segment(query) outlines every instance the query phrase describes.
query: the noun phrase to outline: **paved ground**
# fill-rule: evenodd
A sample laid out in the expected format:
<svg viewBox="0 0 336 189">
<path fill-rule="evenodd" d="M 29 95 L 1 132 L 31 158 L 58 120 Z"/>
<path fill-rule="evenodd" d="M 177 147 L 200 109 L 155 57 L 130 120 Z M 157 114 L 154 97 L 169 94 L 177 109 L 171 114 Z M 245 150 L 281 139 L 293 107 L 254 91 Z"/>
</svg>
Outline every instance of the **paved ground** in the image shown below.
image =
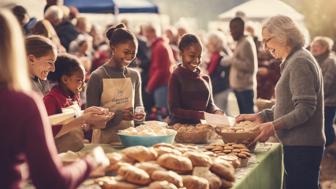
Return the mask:
<svg viewBox="0 0 336 189">
<path fill-rule="evenodd" d="M 329 147 L 328 147 L 325 154 L 321 164 L 321 179 L 320 177 L 321 183 L 321 189 L 336 189 L 336 142 Z"/>
</svg>

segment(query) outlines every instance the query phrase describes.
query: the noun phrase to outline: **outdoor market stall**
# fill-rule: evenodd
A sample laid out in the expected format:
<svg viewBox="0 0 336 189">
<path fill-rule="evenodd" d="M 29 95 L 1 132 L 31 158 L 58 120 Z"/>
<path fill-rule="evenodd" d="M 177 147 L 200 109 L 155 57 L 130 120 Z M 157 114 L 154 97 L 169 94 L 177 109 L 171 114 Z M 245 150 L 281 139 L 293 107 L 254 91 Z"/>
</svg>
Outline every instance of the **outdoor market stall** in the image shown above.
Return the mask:
<svg viewBox="0 0 336 189">
<path fill-rule="evenodd" d="M 172 188 L 179 188 L 183 187 L 190 188 L 198 187 L 196 188 L 226 188 L 243 189 L 254 188 L 264 189 L 274 188 L 282 188 L 282 177 L 283 173 L 282 158 L 282 148 L 280 144 L 276 143 L 261 143 L 255 147 L 250 147 L 251 152 L 245 145 L 231 142 L 225 143 L 220 139 L 211 139 L 210 135 L 206 144 L 184 144 L 178 143 L 168 144 L 174 140 L 175 135 L 184 132 L 185 139 L 178 135 L 180 141 L 186 140 L 190 140 L 190 136 L 197 136 L 203 130 L 211 130 L 211 126 L 204 124 L 200 124 L 196 126 L 193 135 L 188 136 L 185 132 L 191 132 L 186 125 L 178 125 L 180 128 L 165 129 L 164 126 L 154 125 L 151 121 L 151 126 L 144 125 L 139 128 L 130 128 L 120 132 L 121 140 L 123 145 L 109 144 L 87 144 L 80 152 L 68 152 L 59 154 L 64 163 L 70 163 L 74 161 L 98 146 L 102 147 L 110 160 L 110 166 L 102 173 L 95 176 L 99 177 L 89 179 L 80 186 L 80 189 L 90 189 L 95 188 L 100 189 L 114 188 L 117 186 L 127 186 L 131 188 L 152 188 L 152 185 L 159 184 L 164 185 L 173 184 Z M 166 143 L 158 143 L 160 140 L 153 140 L 165 137 Z M 235 132 L 242 132 L 239 126 Z M 221 130 L 216 133 L 227 132 L 227 130 Z M 137 143 L 145 145 L 143 146 L 136 146 Z M 248 127 L 248 123 L 244 123 L 244 127 Z M 26 189 L 33 189 L 27 185 Z M 174 136 L 172 139 L 166 136 Z M 159 135 L 154 136 L 153 132 Z M 166 180 L 170 182 L 162 182 Z"/>
</svg>

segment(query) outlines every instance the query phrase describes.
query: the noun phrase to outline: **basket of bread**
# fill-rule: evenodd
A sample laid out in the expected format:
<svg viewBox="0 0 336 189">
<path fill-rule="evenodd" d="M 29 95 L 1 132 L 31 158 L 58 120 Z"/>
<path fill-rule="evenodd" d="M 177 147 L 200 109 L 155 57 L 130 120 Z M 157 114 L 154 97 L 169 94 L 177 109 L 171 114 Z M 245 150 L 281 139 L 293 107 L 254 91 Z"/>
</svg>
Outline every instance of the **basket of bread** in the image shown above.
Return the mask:
<svg viewBox="0 0 336 189">
<path fill-rule="evenodd" d="M 219 126 L 215 128 L 216 133 L 221 137 L 225 144 L 226 143 L 237 143 L 246 145 L 250 147 L 250 149 L 254 150 L 255 146 L 256 145 L 251 145 L 251 144 L 257 136 L 258 136 L 259 132 L 256 128 L 256 123 L 249 121 L 244 121 L 237 123 L 233 126 Z"/>
<path fill-rule="evenodd" d="M 172 126 L 173 129 L 177 131 L 177 133 L 175 139 L 176 142 L 181 143 L 201 144 L 205 144 L 210 142 L 209 141 L 211 137 L 214 132 L 213 127 L 207 124 L 198 124 L 194 125 L 190 124 L 185 124 L 177 123 Z"/>
<path fill-rule="evenodd" d="M 110 161 L 110 166 L 106 169 L 107 173 L 116 175 L 112 177 L 104 177 L 96 179 L 95 182 L 99 184 L 102 189 L 121 188 L 144 188 L 153 189 L 162 188 L 175 189 L 179 188 L 192 189 L 211 189 L 228 188 L 232 187 L 235 180 L 235 169 L 232 163 L 216 156 L 211 156 L 204 153 L 203 149 L 196 146 L 177 144 L 160 143 L 162 144 L 157 144 L 152 147 L 136 146 L 130 147 L 123 150 L 119 153 L 118 152 L 107 154 Z"/>
<path fill-rule="evenodd" d="M 118 131 L 118 135 L 123 146 L 127 147 L 132 146 L 138 145 L 147 146 L 151 146 L 158 143 L 170 143 L 174 142 L 175 134 L 176 136 L 176 131 L 172 129 L 168 129 L 166 124 L 165 122 L 153 121 L 149 121 L 144 123 L 144 124 L 137 127 L 132 127 L 122 130 Z"/>
</svg>

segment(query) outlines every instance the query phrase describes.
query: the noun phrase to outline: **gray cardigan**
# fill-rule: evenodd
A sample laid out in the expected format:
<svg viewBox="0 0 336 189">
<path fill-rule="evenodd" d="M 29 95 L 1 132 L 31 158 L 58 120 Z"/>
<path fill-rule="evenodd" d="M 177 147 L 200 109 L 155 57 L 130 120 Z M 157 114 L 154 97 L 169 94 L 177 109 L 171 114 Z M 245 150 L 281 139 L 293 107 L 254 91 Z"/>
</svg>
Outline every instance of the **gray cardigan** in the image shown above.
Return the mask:
<svg viewBox="0 0 336 189">
<path fill-rule="evenodd" d="M 280 66 L 281 76 L 275 88 L 275 93 L 276 103 L 273 108 L 262 111 L 260 115 L 263 117 L 264 121 L 272 121 L 275 126 L 279 126 L 282 128 L 276 130 L 276 133 L 283 145 L 294 146 L 324 146 L 325 142 L 324 127 L 324 114 L 323 85 L 322 73 L 316 61 L 309 51 L 301 48 L 293 52 Z"/>
</svg>

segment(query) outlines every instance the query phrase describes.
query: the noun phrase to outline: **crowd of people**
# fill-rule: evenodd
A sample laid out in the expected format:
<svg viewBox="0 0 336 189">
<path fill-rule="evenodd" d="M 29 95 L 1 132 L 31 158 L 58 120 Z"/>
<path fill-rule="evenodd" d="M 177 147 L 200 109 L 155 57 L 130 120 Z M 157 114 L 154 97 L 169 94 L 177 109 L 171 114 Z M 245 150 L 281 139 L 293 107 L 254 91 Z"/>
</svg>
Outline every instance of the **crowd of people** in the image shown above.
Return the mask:
<svg viewBox="0 0 336 189">
<path fill-rule="evenodd" d="M 0 69 L 0 119 L 4 120 L 5 131 L 1 135 L 0 150 L 5 153 L 0 159 L 0 167 L 4 168 L 0 173 L 0 185 L 9 188 L 19 188 L 21 178 L 16 167 L 22 162 L 26 161 L 30 168 L 30 175 L 35 185 L 40 188 L 74 188 L 80 184 L 100 162 L 91 154 L 80 161 L 63 168 L 56 154 L 68 150 L 77 151 L 83 148 L 85 140 L 95 143 L 113 143 L 118 142 L 117 132 L 149 119 L 165 121 L 170 124 L 179 123 L 198 124 L 207 113 L 226 115 L 228 105 L 228 94 L 233 93 L 236 97 L 240 113 L 236 122 L 247 120 L 257 122 L 260 134 L 255 141 L 266 141 L 273 135 L 282 143 L 284 151 L 285 181 L 286 189 L 299 188 L 318 188 L 319 167 L 325 147 L 333 143 L 336 137 L 333 126 L 336 110 L 336 90 L 332 88 L 336 83 L 336 58 L 332 49 L 332 40 L 327 37 L 315 37 L 309 47 L 305 47 L 304 38 L 297 25 L 287 16 L 276 16 L 271 18 L 262 25 L 262 40 L 246 34 L 246 26 L 244 18 L 236 17 L 230 21 L 229 29 L 236 46 L 230 45 L 221 31 L 210 32 L 204 39 L 185 30 L 170 27 L 162 31 L 150 24 L 142 25 L 139 33 L 131 32 L 126 21 L 108 27 L 104 35 L 99 26 L 93 25 L 74 8 L 57 5 L 46 5 L 44 20 L 31 19 L 23 6 L 16 6 L 10 10 L 0 9 Z M 68 109 L 85 110 L 70 122 L 50 127 L 48 116 L 64 112 Z M 274 98 L 276 103 L 272 108 L 257 112 L 255 101 L 257 97 L 269 99 Z M 146 107 L 142 117 L 135 122 L 134 112 L 137 107 Z"/>
</svg>

